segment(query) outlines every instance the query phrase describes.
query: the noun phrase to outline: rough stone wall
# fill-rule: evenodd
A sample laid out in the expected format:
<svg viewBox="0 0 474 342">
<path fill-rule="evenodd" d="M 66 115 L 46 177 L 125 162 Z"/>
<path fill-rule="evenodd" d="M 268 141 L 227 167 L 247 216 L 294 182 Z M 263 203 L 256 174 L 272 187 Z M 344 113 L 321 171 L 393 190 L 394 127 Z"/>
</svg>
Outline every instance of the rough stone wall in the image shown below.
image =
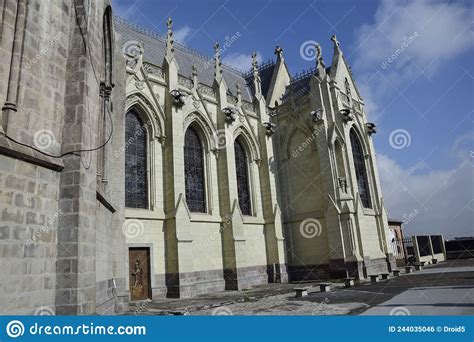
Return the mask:
<svg viewBox="0 0 474 342">
<path fill-rule="evenodd" d="M 120 245 L 123 249 L 124 236 L 117 233 L 123 221 L 123 159 L 107 160 L 110 182 L 104 186 L 97 182 L 98 152 L 94 151 L 70 154 L 59 158 L 43 154 L 57 155 L 80 149 L 91 149 L 100 146 L 103 121 L 101 86 L 103 55 L 103 13 L 109 1 L 84 2 L 79 0 L 45 2 L 40 0 L 20 1 L 9 0 L 2 2 L 4 17 L 0 28 L 1 36 L 0 102 L 2 106 L 2 132 L 26 146 L 18 144 L 0 134 L 0 179 L 2 183 L 0 205 L 2 214 L 0 252 L 0 269 L 9 269 L 15 265 L 15 278 L 1 280 L 4 290 L 0 296 L 0 310 L 6 310 L 10 313 L 31 314 L 34 309 L 48 310 L 57 314 L 88 314 L 96 312 L 110 312 L 116 305 L 112 300 L 112 277 L 117 279 L 116 294 L 120 296 L 125 289 L 123 263 L 115 249 Z M 119 77 L 111 96 L 112 108 L 119 113 L 123 113 L 123 78 Z M 107 148 L 123 146 L 123 118 L 112 116 L 115 124 L 114 136 Z M 124 75 L 123 59 L 117 54 L 115 72 Z M 98 255 L 102 261 L 100 268 L 96 264 Z M 101 279 L 95 279 L 98 267 Z M 12 96 L 14 89 L 18 89 L 18 96 Z M 21 286 L 13 286 L 14 279 Z M 11 84 L 18 77 L 18 84 Z"/>
</svg>

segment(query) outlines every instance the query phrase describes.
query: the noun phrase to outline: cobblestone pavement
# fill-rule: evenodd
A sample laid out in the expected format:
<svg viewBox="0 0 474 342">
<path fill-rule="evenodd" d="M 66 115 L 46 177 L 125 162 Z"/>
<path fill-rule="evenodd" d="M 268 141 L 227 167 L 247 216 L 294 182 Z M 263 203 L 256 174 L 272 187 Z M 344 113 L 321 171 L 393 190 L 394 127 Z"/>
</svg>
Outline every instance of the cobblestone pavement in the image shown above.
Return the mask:
<svg viewBox="0 0 474 342">
<path fill-rule="evenodd" d="M 227 291 L 208 295 L 204 295 L 189 299 L 163 299 L 139 303 L 135 303 L 126 314 L 137 315 L 337 315 L 360 314 L 371 308 L 376 307 L 407 291 L 413 296 L 430 296 L 429 288 L 452 287 L 462 287 L 467 294 L 460 298 L 453 298 L 460 295 L 453 291 L 451 297 L 445 302 L 462 307 L 464 312 L 474 314 L 474 304 L 471 300 L 474 296 L 474 259 L 451 261 L 436 265 L 429 266 L 412 274 L 406 274 L 373 284 L 366 282 L 348 289 L 344 288 L 342 283 L 335 280 L 331 281 L 332 285 L 331 292 L 321 293 L 316 283 L 305 283 L 304 286 L 312 286 L 307 297 L 295 298 L 294 288 L 302 284 L 270 284 L 258 286 L 246 291 Z M 425 314 L 418 309 L 417 314 Z"/>
</svg>

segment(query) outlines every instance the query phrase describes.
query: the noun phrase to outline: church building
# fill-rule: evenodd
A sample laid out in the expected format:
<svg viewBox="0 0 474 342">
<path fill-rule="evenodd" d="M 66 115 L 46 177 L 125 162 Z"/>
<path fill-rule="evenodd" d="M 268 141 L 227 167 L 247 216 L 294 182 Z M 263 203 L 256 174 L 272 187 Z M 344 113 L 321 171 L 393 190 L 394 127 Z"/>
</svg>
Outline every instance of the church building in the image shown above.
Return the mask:
<svg viewBox="0 0 474 342">
<path fill-rule="evenodd" d="M 331 38 L 333 43 L 332 62 L 325 64 L 320 45 L 315 45 L 315 67 L 296 76 L 290 75 L 282 47 L 276 46 L 274 60 L 259 64 L 254 53 L 251 70 L 244 73 L 221 63 L 225 42 L 214 44 L 214 56 L 205 56 L 174 41 L 172 19 L 167 20 L 166 35 L 161 35 L 114 16 L 110 0 L 69 0 L 47 4 L 39 0 L 1 1 L 0 54 L 0 100 L 2 107 L 0 133 L 0 269 L 10 277 L 1 277 L 0 313 L 32 314 L 43 309 L 55 314 L 104 314 L 122 311 L 129 302 L 169 297 L 184 298 L 227 290 L 243 290 L 259 284 L 352 277 L 359 279 L 391 270 L 396 263 L 387 243 L 388 226 L 373 147 L 375 125 L 367 121 L 364 103 L 336 35 Z"/>
</svg>

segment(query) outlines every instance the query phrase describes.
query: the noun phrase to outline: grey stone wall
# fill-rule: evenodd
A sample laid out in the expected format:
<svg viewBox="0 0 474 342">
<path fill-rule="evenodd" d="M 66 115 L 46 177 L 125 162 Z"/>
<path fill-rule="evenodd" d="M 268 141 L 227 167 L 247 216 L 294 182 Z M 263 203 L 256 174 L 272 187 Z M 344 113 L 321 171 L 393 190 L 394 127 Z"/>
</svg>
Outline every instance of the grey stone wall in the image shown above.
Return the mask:
<svg viewBox="0 0 474 342">
<path fill-rule="evenodd" d="M 0 269 L 15 276 L 1 278 L 0 313 L 32 314 L 36 310 L 48 310 L 57 314 L 84 314 L 114 312 L 125 292 L 124 269 L 124 237 L 121 233 L 123 218 L 123 157 L 110 158 L 111 151 L 123 145 L 123 120 L 125 64 L 117 47 L 113 44 L 113 70 L 115 87 L 103 83 L 105 73 L 103 27 L 104 12 L 111 1 L 103 0 L 90 2 L 81 0 L 49 1 L 36 0 L 20 1 L 9 0 L 1 2 L 3 19 L 0 28 L 0 100 L 2 107 L 2 123 L 0 139 Z M 72 151 L 93 149 L 56 158 L 42 154 L 57 155 Z M 99 149 L 113 128 L 113 135 L 105 147 Z M 108 118 L 105 106 L 110 107 L 112 123 Z M 106 181 L 100 168 L 101 164 L 108 173 Z M 108 102 L 104 91 L 106 87 L 111 94 Z M 101 159 L 101 154 L 105 149 L 109 157 Z"/>
</svg>

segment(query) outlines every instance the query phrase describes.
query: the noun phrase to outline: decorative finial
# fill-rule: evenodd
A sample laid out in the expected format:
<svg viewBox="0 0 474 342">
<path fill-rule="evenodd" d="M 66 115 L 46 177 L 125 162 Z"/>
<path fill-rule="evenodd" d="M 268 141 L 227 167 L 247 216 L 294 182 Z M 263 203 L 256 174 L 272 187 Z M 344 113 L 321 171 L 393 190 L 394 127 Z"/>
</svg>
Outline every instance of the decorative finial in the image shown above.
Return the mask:
<svg viewBox="0 0 474 342">
<path fill-rule="evenodd" d="M 315 46 L 316 47 L 317 59 L 318 61 L 322 60 L 322 49 L 319 43 L 316 43 Z"/>
<path fill-rule="evenodd" d="M 324 77 L 326 73 L 326 68 L 322 55 L 322 49 L 319 43 L 315 43 L 316 57 L 316 74 L 321 77 Z"/>
<path fill-rule="evenodd" d="M 256 52 L 253 52 L 252 55 L 252 66 L 254 73 L 257 71 L 258 71 L 258 67 L 257 56 Z"/>
<path fill-rule="evenodd" d="M 215 76 L 220 78 L 222 74 L 222 68 L 221 57 L 220 53 L 221 53 L 220 49 L 220 45 L 217 41 L 214 45 L 215 55 L 214 59 L 215 61 Z"/>
<path fill-rule="evenodd" d="M 167 23 L 167 27 L 168 29 L 167 34 L 166 53 L 166 57 L 168 60 L 169 61 L 172 59 L 174 51 L 174 44 L 172 28 L 172 19 L 170 18 L 168 18 Z"/>
<path fill-rule="evenodd" d="M 277 55 L 277 58 L 282 58 L 283 49 L 280 46 L 276 46 L 274 53 Z"/>
<path fill-rule="evenodd" d="M 238 106 L 242 105 L 241 104 L 242 96 L 241 87 L 240 83 L 237 83 L 236 86 L 237 102 Z"/>
<path fill-rule="evenodd" d="M 195 64 L 193 64 L 191 68 L 192 70 L 192 74 L 193 84 L 194 88 L 197 88 L 198 78 L 197 79 L 198 72 L 197 68 Z"/>
<path fill-rule="evenodd" d="M 335 48 L 339 49 L 340 43 L 337 39 L 336 35 L 334 35 L 336 34 L 332 35 L 331 40 L 333 41 L 334 45 Z"/>
</svg>

